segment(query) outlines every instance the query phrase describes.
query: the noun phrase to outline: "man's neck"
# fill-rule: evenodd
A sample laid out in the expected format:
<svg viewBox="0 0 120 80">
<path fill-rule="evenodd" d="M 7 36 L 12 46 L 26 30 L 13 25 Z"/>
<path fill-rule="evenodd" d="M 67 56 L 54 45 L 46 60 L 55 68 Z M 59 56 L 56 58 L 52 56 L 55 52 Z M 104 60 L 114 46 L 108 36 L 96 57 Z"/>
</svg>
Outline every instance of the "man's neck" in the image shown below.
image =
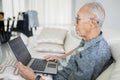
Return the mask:
<svg viewBox="0 0 120 80">
<path fill-rule="evenodd" d="M 90 41 L 92 39 L 96 38 L 98 35 L 99 37 L 99 35 L 101 31 L 98 29 L 93 29 L 95 30 L 91 31 L 91 33 L 89 33 L 87 37 L 86 36 L 85 41 Z"/>
</svg>

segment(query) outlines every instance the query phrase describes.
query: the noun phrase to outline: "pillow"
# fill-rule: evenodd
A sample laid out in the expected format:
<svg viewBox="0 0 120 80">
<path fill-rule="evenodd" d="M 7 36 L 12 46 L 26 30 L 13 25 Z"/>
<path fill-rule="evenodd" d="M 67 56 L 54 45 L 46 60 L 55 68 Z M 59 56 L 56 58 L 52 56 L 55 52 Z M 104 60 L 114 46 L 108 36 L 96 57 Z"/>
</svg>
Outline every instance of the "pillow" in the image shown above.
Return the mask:
<svg viewBox="0 0 120 80">
<path fill-rule="evenodd" d="M 64 41 L 67 31 L 68 30 L 56 28 L 43 28 L 40 34 L 39 38 L 38 43 L 44 43 L 42 42 L 47 43 L 45 42 L 49 43 L 62 44 L 64 44 Z"/>
<path fill-rule="evenodd" d="M 113 58 L 117 61 L 119 59 L 120 55 L 120 40 L 111 40 L 113 41 L 108 41 L 109 44 L 111 49 Z"/>
<path fill-rule="evenodd" d="M 46 43 L 42 43 L 38 44 L 38 45 L 35 49 L 34 47 L 35 51 L 40 52 L 44 52 L 57 53 L 64 53 L 65 52 L 63 48 L 63 45 L 55 44 Z"/>
</svg>

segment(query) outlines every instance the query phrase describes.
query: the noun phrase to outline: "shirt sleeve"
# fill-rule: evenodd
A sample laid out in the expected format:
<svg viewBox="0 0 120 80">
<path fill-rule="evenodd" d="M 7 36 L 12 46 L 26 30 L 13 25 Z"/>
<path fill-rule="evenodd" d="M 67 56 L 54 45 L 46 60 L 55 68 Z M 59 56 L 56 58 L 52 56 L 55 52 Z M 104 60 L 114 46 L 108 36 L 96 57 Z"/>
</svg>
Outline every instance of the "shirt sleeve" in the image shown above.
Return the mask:
<svg viewBox="0 0 120 80">
<path fill-rule="evenodd" d="M 80 57 L 79 54 L 75 54 L 77 55 L 71 56 L 71 58 L 67 66 L 62 70 L 58 72 L 58 74 L 53 76 L 53 80 L 91 80 L 91 77 L 94 70 L 95 65 L 95 61 L 91 55 L 83 56 L 85 57 Z"/>
<path fill-rule="evenodd" d="M 95 63 L 95 59 L 91 56 L 93 55 L 88 54 L 90 55 L 83 56 L 85 57 L 77 58 L 76 62 L 77 60 L 76 64 L 77 62 L 78 67 L 77 65 L 77 71 L 73 74 L 74 78 L 74 80 L 91 80 L 92 76 L 92 74 L 94 71 L 94 69 L 96 64 Z M 78 57 L 78 56 L 77 55 L 77 57 Z"/>
<path fill-rule="evenodd" d="M 58 73 L 57 74 L 53 76 L 53 80 L 68 80 L 68 77 L 73 71 L 76 67 L 75 60 L 75 55 L 71 56 L 71 57 L 69 61 L 67 66 L 63 68 L 63 70 L 58 71 Z"/>
</svg>

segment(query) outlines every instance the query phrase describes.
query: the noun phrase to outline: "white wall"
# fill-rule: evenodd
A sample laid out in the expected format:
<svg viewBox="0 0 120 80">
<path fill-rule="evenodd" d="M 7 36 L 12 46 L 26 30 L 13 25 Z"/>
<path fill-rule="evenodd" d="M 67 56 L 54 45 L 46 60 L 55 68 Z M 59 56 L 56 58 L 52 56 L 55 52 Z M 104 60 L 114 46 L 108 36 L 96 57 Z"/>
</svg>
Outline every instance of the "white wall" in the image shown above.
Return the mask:
<svg viewBox="0 0 120 80">
<path fill-rule="evenodd" d="M 106 12 L 106 19 L 104 25 L 104 26 L 108 27 L 117 28 L 115 29 L 120 29 L 120 8 L 119 10 L 120 4 L 120 0 L 104 0 L 103 3 L 104 1 L 104 5 Z"/>
<path fill-rule="evenodd" d="M 120 23 L 119 25 L 120 21 L 120 8 L 119 10 L 120 4 L 120 0 L 100 0 L 102 1 L 98 0 L 75 0 L 75 13 L 78 11 L 81 6 L 87 2 L 96 1 L 98 1 L 102 3 L 104 7 L 106 12 L 106 16 L 105 21 L 103 25 L 103 27 L 108 27 L 116 29 L 120 29 Z"/>
</svg>

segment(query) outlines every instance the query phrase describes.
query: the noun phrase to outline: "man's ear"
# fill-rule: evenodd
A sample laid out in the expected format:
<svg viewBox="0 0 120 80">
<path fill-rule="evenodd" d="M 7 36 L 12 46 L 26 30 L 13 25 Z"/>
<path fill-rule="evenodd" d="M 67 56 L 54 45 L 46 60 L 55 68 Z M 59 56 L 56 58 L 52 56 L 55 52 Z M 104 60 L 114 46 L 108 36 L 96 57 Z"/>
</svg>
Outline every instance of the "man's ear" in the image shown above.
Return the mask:
<svg viewBox="0 0 120 80">
<path fill-rule="evenodd" d="M 90 24 L 92 25 L 90 26 L 94 28 L 98 23 L 98 21 L 94 19 L 92 19 Z"/>
<path fill-rule="evenodd" d="M 95 26 L 96 25 L 99 23 L 97 20 L 93 19 L 92 22 Z"/>
</svg>

